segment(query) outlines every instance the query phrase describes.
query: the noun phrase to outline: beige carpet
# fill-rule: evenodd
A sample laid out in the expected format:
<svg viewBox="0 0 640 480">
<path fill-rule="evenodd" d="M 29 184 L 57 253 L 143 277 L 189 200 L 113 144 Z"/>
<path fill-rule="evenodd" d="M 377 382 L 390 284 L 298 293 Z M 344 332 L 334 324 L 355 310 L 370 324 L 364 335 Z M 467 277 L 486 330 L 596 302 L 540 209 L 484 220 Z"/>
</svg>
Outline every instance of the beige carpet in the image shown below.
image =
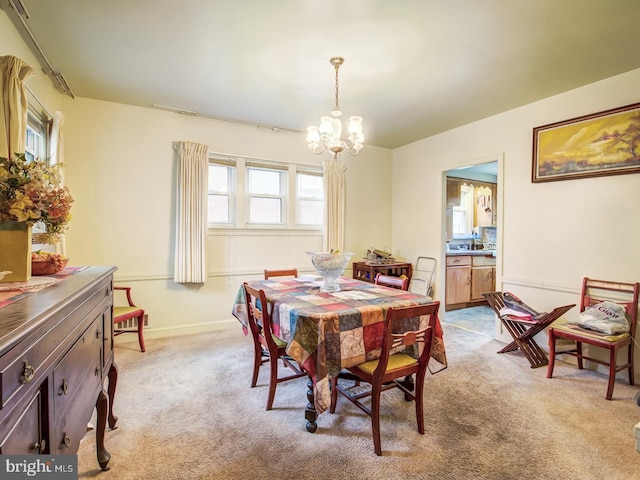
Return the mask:
<svg viewBox="0 0 640 480">
<path fill-rule="evenodd" d="M 118 428 L 106 433 L 106 445 L 112 455 L 110 471 L 101 472 L 96 462 L 93 432 L 88 433 L 79 450 L 79 478 L 98 478 L 102 480 L 275 479 L 337 478 L 342 479 L 625 479 L 640 478 L 640 453 L 635 452 L 634 427 L 640 420 L 640 409 L 633 401 L 638 388 L 618 381 L 612 401 L 605 401 L 606 377 L 564 364 L 556 365 L 556 378 L 546 379 L 546 369 L 531 369 L 522 356 L 495 354 L 502 344 L 488 338 L 443 323 L 450 367 L 426 380 L 426 434 L 417 434 L 413 404 L 404 401 L 399 391 L 384 392 L 381 421 L 383 457 L 377 457 L 373 450 L 369 418 L 342 398 L 335 414 L 321 414 L 316 434 L 306 433 L 303 412 L 306 402 L 306 378 L 278 385 L 273 411 L 265 412 L 267 371 L 261 372 L 258 386 L 250 389 L 251 341 L 237 330 L 147 341 L 147 353 L 141 354 L 134 342 L 116 348 L 116 358 L 120 373 L 114 411 L 119 417 Z"/>
</svg>

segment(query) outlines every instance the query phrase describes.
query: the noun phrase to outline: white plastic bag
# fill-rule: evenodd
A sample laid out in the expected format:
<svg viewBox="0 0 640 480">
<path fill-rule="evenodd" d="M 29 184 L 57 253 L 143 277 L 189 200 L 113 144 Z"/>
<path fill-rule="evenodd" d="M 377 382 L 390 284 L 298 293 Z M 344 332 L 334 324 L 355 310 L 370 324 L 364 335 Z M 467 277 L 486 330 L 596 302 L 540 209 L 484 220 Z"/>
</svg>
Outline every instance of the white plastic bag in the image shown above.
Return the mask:
<svg viewBox="0 0 640 480">
<path fill-rule="evenodd" d="M 604 301 L 587 308 L 580 314 L 576 323 L 580 326 L 589 329 L 594 330 L 608 334 L 616 334 L 629 332 L 630 328 L 625 313 L 625 309 L 620 305 L 610 301 Z"/>
</svg>

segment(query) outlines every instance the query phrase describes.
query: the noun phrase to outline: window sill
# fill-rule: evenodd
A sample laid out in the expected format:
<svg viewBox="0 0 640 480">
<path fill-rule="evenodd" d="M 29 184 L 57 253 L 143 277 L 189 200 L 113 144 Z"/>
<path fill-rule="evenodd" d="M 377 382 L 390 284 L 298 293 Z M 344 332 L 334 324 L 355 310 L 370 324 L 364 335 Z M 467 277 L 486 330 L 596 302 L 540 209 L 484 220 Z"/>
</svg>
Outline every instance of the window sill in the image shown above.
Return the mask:
<svg viewBox="0 0 640 480">
<path fill-rule="evenodd" d="M 323 236 L 323 229 L 303 228 L 292 229 L 288 228 L 223 228 L 208 228 L 207 236 L 212 236 Z"/>
</svg>

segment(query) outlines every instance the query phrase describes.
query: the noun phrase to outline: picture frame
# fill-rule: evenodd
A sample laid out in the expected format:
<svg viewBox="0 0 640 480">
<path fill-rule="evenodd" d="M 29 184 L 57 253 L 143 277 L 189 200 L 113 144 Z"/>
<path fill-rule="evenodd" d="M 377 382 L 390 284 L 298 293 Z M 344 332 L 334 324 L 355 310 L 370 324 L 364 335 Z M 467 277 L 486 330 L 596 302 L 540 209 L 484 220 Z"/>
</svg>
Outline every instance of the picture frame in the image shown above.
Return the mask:
<svg viewBox="0 0 640 480">
<path fill-rule="evenodd" d="M 533 128 L 533 137 L 532 183 L 555 181 L 634 173 L 640 173 L 640 103 L 636 103 Z"/>
</svg>

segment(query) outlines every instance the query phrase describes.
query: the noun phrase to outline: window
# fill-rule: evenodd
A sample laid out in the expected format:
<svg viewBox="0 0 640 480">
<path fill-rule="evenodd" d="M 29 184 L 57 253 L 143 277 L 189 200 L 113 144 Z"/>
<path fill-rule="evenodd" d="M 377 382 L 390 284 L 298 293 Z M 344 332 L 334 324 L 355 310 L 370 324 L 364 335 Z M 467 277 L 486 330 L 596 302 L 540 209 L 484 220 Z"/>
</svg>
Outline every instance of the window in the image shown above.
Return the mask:
<svg viewBox="0 0 640 480">
<path fill-rule="evenodd" d="M 49 153 L 50 131 L 52 121 L 49 115 L 37 99 L 29 92 L 26 133 L 25 138 L 25 158 L 29 161 L 36 159 L 44 160 L 49 158 Z M 41 222 L 36 222 L 33 226 L 33 245 L 40 245 L 39 234 L 46 233 L 46 226 Z M 33 249 L 39 249 L 37 246 Z"/>
<path fill-rule="evenodd" d="M 27 124 L 25 148 L 25 158 L 29 161 L 36 159 L 47 159 L 47 152 L 48 130 L 47 120 L 42 118 L 39 114 L 31 110 L 30 107 L 27 117 Z"/>
<path fill-rule="evenodd" d="M 285 217 L 285 199 L 284 188 L 286 181 L 286 175 L 287 171 L 265 166 L 253 164 L 247 165 L 247 191 L 249 199 L 248 204 L 248 210 L 249 224 L 260 225 L 283 225 Z"/>
<path fill-rule="evenodd" d="M 208 202 L 208 225 L 213 228 L 235 227 L 240 228 L 269 228 L 308 229 L 317 230 L 322 228 L 324 203 L 322 171 L 320 167 L 241 158 L 211 157 L 209 163 Z"/>
<path fill-rule="evenodd" d="M 234 198 L 233 193 L 235 165 L 231 163 L 224 162 L 222 163 L 210 163 L 208 177 L 208 224 L 232 225 L 233 200 Z"/>
<path fill-rule="evenodd" d="M 453 228 L 452 233 L 455 235 L 471 235 L 474 222 L 474 186 L 464 184 L 460 186 L 460 204 L 456 206 L 453 206 Z"/>
<path fill-rule="evenodd" d="M 298 203 L 297 207 L 297 223 L 300 225 L 321 227 L 323 224 L 324 198 L 323 185 L 323 178 L 321 174 L 308 172 L 299 172 L 297 175 L 297 199 Z"/>
</svg>

